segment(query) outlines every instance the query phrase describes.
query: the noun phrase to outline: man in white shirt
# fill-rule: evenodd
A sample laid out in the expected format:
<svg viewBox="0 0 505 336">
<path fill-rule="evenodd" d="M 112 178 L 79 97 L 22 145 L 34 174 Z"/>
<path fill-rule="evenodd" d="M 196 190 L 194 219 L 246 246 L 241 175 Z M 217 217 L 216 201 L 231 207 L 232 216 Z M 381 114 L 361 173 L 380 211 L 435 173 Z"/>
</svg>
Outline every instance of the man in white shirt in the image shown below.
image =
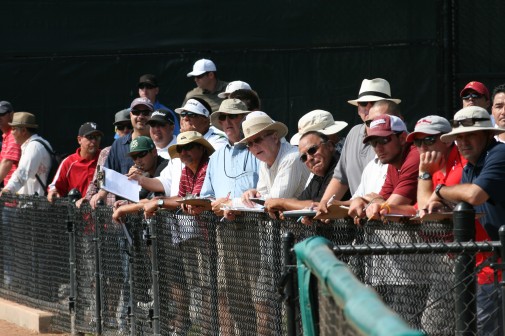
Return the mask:
<svg viewBox="0 0 505 336">
<path fill-rule="evenodd" d="M 27 112 L 15 112 L 11 123 L 8 124 L 12 127 L 12 133 L 17 144 L 21 145 L 21 158 L 19 162 L 18 167 L 12 176 L 7 185 L 3 188 L 2 193 L 8 192 L 29 195 L 37 194 L 43 196 L 45 195 L 45 187 L 38 181 L 37 176 L 43 183 L 47 183 L 47 179 L 51 166 L 51 155 L 40 141 L 44 142 L 48 147 L 52 149 L 48 142 L 41 137 L 36 133 L 38 126 L 34 115 Z"/>
</svg>

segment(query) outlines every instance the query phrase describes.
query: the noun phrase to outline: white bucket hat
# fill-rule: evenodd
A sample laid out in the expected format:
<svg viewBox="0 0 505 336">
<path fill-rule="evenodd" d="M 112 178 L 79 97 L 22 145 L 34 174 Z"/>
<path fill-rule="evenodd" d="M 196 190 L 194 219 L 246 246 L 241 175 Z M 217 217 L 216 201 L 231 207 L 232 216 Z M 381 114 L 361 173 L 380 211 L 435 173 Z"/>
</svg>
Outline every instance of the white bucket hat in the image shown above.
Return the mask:
<svg viewBox="0 0 505 336">
<path fill-rule="evenodd" d="M 244 137 L 239 143 L 246 144 L 250 139 L 250 138 L 263 131 L 272 130 L 277 132 L 279 138 L 285 137 L 288 133 L 288 129 L 286 125 L 280 122 L 276 122 L 271 119 L 265 112 L 259 111 L 255 111 L 248 114 L 242 124 L 242 128 Z"/>
<path fill-rule="evenodd" d="M 476 106 L 469 106 L 460 110 L 455 114 L 452 122 L 453 126 L 452 131 L 441 136 L 441 140 L 445 142 L 452 142 L 460 134 L 481 131 L 488 131 L 497 134 L 504 133 L 505 129 L 493 127 L 489 113 L 483 108 Z M 466 121 L 472 124 L 468 126 L 463 126 L 465 121 Z"/>
<path fill-rule="evenodd" d="M 217 71 L 216 67 L 213 61 L 206 59 L 201 59 L 197 61 L 196 61 L 193 66 L 193 71 L 189 72 L 186 77 L 191 77 L 198 76 L 207 72 L 212 72 Z"/>
<path fill-rule="evenodd" d="M 210 120 L 212 125 L 218 129 L 222 131 L 223 130 L 219 121 L 219 115 L 223 113 L 228 114 L 246 114 L 251 112 L 247 110 L 247 107 L 241 100 L 237 99 L 225 99 L 221 104 L 217 112 L 213 112 L 210 116 Z"/>
<path fill-rule="evenodd" d="M 359 94 L 357 99 L 348 101 L 349 104 L 357 106 L 359 102 L 372 102 L 382 100 L 389 100 L 399 104 L 402 100 L 391 98 L 391 91 L 389 82 L 387 80 L 380 78 L 376 78 L 371 80 L 365 79 L 362 82 L 360 89 Z"/>
<path fill-rule="evenodd" d="M 190 143 L 194 142 L 198 143 L 202 145 L 206 148 L 208 152 L 207 153 L 209 157 L 215 150 L 213 146 L 205 139 L 203 137 L 199 132 L 193 131 L 186 131 L 188 132 L 183 132 L 178 135 L 176 143 L 168 147 L 168 151 L 171 158 L 175 158 L 180 157 L 177 151 L 177 146 L 181 146 Z"/>
<path fill-rule="evenodd" d="M 228 98 L 229 95 L 235 91 L 241 89 L 247 90 L 251 90 L 251 88 L 249 84 L 245 82 L 239 80 L 237 81 L 233 81 L 228 84 L 224 92 L 219 93 L 218 96 L 220 98 Z"/>
<path fill-rule="evenodd" d="M 334 134 L 340 131 L 345 128 L 348 124 L 343 121 L 335 121 L 331 113 L 327 111 L 323 110 L 314 110 L 309 112 L 300 118 L 298 124 L 298 132 L 291 138 L 290 143 L 293 145 L 297 146 L 302 135 L 310 131 L 317 131 L 327 135 Z"/>
</svg>

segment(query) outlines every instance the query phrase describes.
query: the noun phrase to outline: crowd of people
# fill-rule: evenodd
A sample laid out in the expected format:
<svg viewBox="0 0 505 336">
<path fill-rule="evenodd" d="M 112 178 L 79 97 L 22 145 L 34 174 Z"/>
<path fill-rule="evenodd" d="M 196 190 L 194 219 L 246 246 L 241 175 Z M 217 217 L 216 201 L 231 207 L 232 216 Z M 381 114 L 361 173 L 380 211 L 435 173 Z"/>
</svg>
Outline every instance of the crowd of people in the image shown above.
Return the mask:
<svg viewBox="0 0 505 336">
<path fill-rule="evenodd" d="M 500 192 L 505 186 L 505 110 L 505 84 L 495 87 L 491 94 L 483 83 L 471 81 L 461 91 L 462 107 L 451 119 L 429 114 L 418 120 L 413 131 L 409 133 L 400 108 L 401 99 L 393 98 L 388 80 L 379 78 L 363 80 L 356 99 L 350 100 L 363 122 L 352 127 L 344 139 L 339 133 L 347 127 L 347 122 L 335 121 L 330 111 L 314 110 L 300 118 L 296 134 L 287 142 L 288 127 L 262 111 L 260 98 L 247 82 L 239 81 L 225 82 L 218 79 L 216 66 L 210 59 L 197 60 L 188 76 L 194 79 L 196 87 L 188 92 L 181 107 L 172 111 L 158 101 L 159 86 L 155 74 L 141 75 L 138 85 L 139 97 L 133 100 L 129 108 L 116 113 L 113 123 L 116 128 L 116 139 L 111 146 L 101 149 L 102 132 L 94 122 L 85 122 L 78 130 L 76 152 L 63 160 L 52 180 L 47 183 L 51 162 L 51 145 L 38 134 L 36 115 L 26 112 L 15 112 L 10 102 L 0 101 L 0 128 L 3 142 L 0 157 L 0 178 L 3 182 L 2 193 L 47 195 L 49 201 L 66 196 L 71 189 L 77 189 L 83 197 L 78 203 L 89 202 L 93 209 L 102 201 L 114 208 L 113 220 L 119 223 L 126 214 L 143 210 L 146 217 L 152 217 L 158 209 L 180 209 L 189 216 L 197 216 L 207 209 L 229 221 L 237 221 L 241 215 L 235 208 L 257 207 L 254 198 L 264 199 L 264 210 L 277 219 L 285 210 L 313 209 L 325 215 L 333 205 L 348 205 L 350 215 L 358 225 L 363 218 L 376 219 L 388 214 L 424 215 L 437 211 L 446 211 L 462 200 L 472 205 L 484 215 L 475 222 L 476 240 L 498 240 L 498 230 L 505 215 L 505 194 Z M 478 278 L 478 327 L 483 334 L 500 326 L 499 295 L 493 272 L 483 267 Z M 112 169 L 137 181 L 141 188 L 138 204 L 120 199 L 101 188 L 97 181 L 97 165 Z M 254 302 L 258 317 L 258 333 L 268 326 L 268 311 L 260 298 Z M 210 199 L 209 206 L 188 205 L 180 201 L 196 197 Z M 403 295 L 384 285 L 379 293 L 394 298 Z M 226 297 L 219 297 L 220 307 L 227 307 Z M 226 309 L 222 309 L 223 318 L 233 318 Z M 302 221 L 309 224 L 313 219 L 306 217 Z"/>
</svg>

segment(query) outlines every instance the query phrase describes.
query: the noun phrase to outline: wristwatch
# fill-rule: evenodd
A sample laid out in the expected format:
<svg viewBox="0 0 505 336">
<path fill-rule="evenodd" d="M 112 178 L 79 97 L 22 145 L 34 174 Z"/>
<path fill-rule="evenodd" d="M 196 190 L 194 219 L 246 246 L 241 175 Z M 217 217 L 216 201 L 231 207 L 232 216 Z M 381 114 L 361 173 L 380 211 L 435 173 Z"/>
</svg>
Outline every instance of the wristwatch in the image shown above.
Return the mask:
<svg viewBox="0 0 505 336">
<path fill-rule="evenodd" d="M 418 179 L 423 180 L 430 180 L 432 179 L 432 175 L 428 172 L 425 172 L 423 173 L 418 176 Z"/>
<path fill-rule="evenodd" d="M 162 208 L 164 204 L 164 200 L 160 198 L 160 199 L 157 200 L 158 209 Z"/>
<path fill-rule="evenodd" d="M 445 199 L 441 196 L 440 192 L 441 188 L 446 186 L 444 185 L 446 184 L 438 184 L 435 188 L 434 193 L 435 191 L 435 194 L 441 199 Z"/>
</svg>

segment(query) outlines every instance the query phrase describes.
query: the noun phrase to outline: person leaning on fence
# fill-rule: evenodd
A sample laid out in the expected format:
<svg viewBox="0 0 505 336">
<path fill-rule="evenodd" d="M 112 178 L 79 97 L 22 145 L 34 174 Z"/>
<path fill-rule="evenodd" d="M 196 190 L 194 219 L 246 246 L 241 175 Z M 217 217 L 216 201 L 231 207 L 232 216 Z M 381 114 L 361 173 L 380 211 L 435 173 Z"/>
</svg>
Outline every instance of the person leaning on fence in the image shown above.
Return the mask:
<svg viewBox="0 0 505 336">
<path fill-rule="evenodd" d="M 86 122 L 80 126 L 77 138 L 79 145 L 75 153 L 70 155 L 63 160 L 60 165 L 52 182 L 48 187 L 48 193 L 47 198 L 51 203 L 57 197 L 66 197 L 70 190 L 75 189 L 79 190 L 81 195 L 85 195 L 88 187 L 92 180 L 100 152 L 100 144 L 103 136 L 103 132 L 99 130 L 96 123 L 92 122 Z"/>
<path fill-rule="evenodd" d="M 51 156 L 44 146 L 40 141 L 44 142 L 48 147 L 52 149 L 50 145 L 47 141 L 37 134 L 38 126 L 35 115 L 27 112 L 15 112 L 12 120 L 9 124 L 12 128 L 12 133 L 17 144 L 21 145 L 21 157 L 17 169 L 15 170 L 6 186 L 2 189 L 2 193 L 15 193 L 29 195 L 45 195 L 45 188 L 37 178 L 37 174 L 41 181 L 47 181 L 48 175 L 51 168 Z"/>
<path fill-rule="evenodd" d="M 254 197 L 273 198 L 290 198 L 297 197 L 303 190 L 310 171 L 298 158 L 298 149 L 287 142 L 284 138 L 289 131 L 283 123 L 272 120 L 264 111 L 254 111 L 247 115 L 242 124 L 242 130 L 245 137 L 238 143 L 246 145 L 251 153 L 260 161 L 259 176 L 257 187 L 243 193 L 241 201 L 245 206 L 254 207 L 254 203 L 249 200 Z M 273 245 L 272 247 L 271 223 L 264 223 L 260 228 L 261 254 L 261 261 L 260 274 L 256 283 L 256 288 L 254 298 L 257 314 L 258 325 L 257 333 L 265 336 L 271 332 L 269 325 L 273 322 L 274 317 L 269 302 L 274 291 L 274 277 L 272 255 Z M 233 211 L 225 210 L 224 217 L 229 220 L 234 220 L 236 215 Z"/>
<path fill-rule="evenodd" d="M 338 161 L 338 155 L 335 150 L 335 145 L 324 133 L 317 131 L 308 131 L 301 136 L 298 143 L 299 157 L 300 161 L 304 163 L 309 170 L 314 175 L 307 186 L 297 198 L 270 198 L 265 201 L 265 208 L 270 212 L 289 210 L 296 210 L 306 208 L 312 208 L 316 207 L 333 175 L 333 171 Z"/>
<path fill-rule="evenodd" d="M 462 201 L 473 205 L 476 211 L 484 214 L 480 221 L 490 238 L 495 241 L 499 240 L 498 231 L 505 217 L 505 178 L 503 174 L 505 170 L 505 145 L 496 141 L 493 136 L 503 133 L 505 129 L 493 127 L 489 114 L 485 109 L 477 106 L 470 106 L 460 110 L 455 114 L 452 123 L 452 131 L 441 136 L 441 141 L 450 142 L 456 141 L 459 151 L 468 161 L 463 170 L 461 184 L 449 186 L 442 183 L 437 185 L 427 204 L 427 212 L 430 213 L 445 206 L 447 202 L 457 203 Z M 477 326 L 479 335 L 503 335 L 501 308 L 501 297 L 499 287 L 496 282 L 492 284 L 477 285 Z"/>
<path fill-rule="evenodd" d="M 216 151 L 210 158 L 207 172 L 201 192 L 201 197 L 213 198 L 212 209 L 217 216 L 223 216 L 222 206 L 232 204 L 234 200 L 240 200 L 241 195 L 247 190 L 256 187 L 258 180 L 259 160 L 251 154 L 245 145 L 237 143 L 243 138 L 241 126 L 247 114 L 251 112 L 240 99 L 224 99 L 218 111 L 212 113 L 210 118 L 213 126 L 224 132 L 228 138 L 228 143 Z M 255 317 L 254 306 L 252 302 L 252 287 L 254 283 L 254 262 L 258 252 L 251 246 L 250 241 L 257 237 L 257 231 L 251 232 L 251 227 L 238 220 L 232 225 L 219 225 L 217 235 L 218 245 L 225 248 L 218 248 L 219 266 L 218 270 L 219 302 L 219 311 L 220 329 L 222 335 L 233 334 L 234 324 L 239 330 L 255 332 L 256 328 L 255 324 L 251 327 L 244 318 L 240 318 L 240 314 L 248 312 Z M 248 253 L 246 258 L 243 254 L 237 252 L 237 247 L 241 247 L 241 252 Z M 241 230 L 236 229 L 239 225 L 243 225 Z M 230 310 L 234 307 L 240 310 Z"/>
<path fill-rule="evenodd" d="M 3 186 L 7 185 L 8 182 L 13 173 L 16 169 L 21 155 L 21 150 L 20 145 L 16 143 L 12 133 L 12 127 L 8 124 L 12 122 L 14 111 L 12 105 L 6 101 L 0 101 L 0 129 L 2 133 L 2 142 L 0 154 L 0 181 L 3 181 Z"/>
<path fill-rule="evenodd" d="M 363 143 L 363 139 L 366 135 L 365 123 L 353 127 L 348 134 L 342 150 L 341 157 L 335 169 L 333 178 L 330 182 L 322 198 L 318 209 L 318 213 L 327 213 L 327 203 L 331 197 L 337 200 L 342 200 L 348 190 L 352 196 L 359 185 L 364 167 L 373 159 L 375 154 L 369 143 Z M 398 104 L 402 101 L 391 97 L 391 91 L 389 82 L 381 78 L 376 78 L 371 80 L 364 79 L 359 90 L 359 95 L 357 99 L 348 101 L 349 104 L 357 106 L 358 113 L 363 122 L 367 119 L 371 107 L 378 101 L 385 100 L 389 100 Z"/>
<path fill-rule="evenodd" d="M 137 98 L 132 101 L 130 108 L 130 118 L 133 128 L 133 132 L 115 140 L 111 147 L 111 148 L 104 165 L 106 168 L 114 170 L 119 173 L 123 174 L 127 174 L 130 168 L 134 163 L 131 157 L 127 155 L 128 154 L 131 141 L 139 136 L 149 136 L 149 127 L 147 123 L 153 110 L 153 106 L 150 100 L 146 98 Z M 104 189 L 100 189 L 90 200 L 90 204 L 93 209 L 95 209 L 99 200 L 105 200 L 108 194 Z"/>
</svg>

